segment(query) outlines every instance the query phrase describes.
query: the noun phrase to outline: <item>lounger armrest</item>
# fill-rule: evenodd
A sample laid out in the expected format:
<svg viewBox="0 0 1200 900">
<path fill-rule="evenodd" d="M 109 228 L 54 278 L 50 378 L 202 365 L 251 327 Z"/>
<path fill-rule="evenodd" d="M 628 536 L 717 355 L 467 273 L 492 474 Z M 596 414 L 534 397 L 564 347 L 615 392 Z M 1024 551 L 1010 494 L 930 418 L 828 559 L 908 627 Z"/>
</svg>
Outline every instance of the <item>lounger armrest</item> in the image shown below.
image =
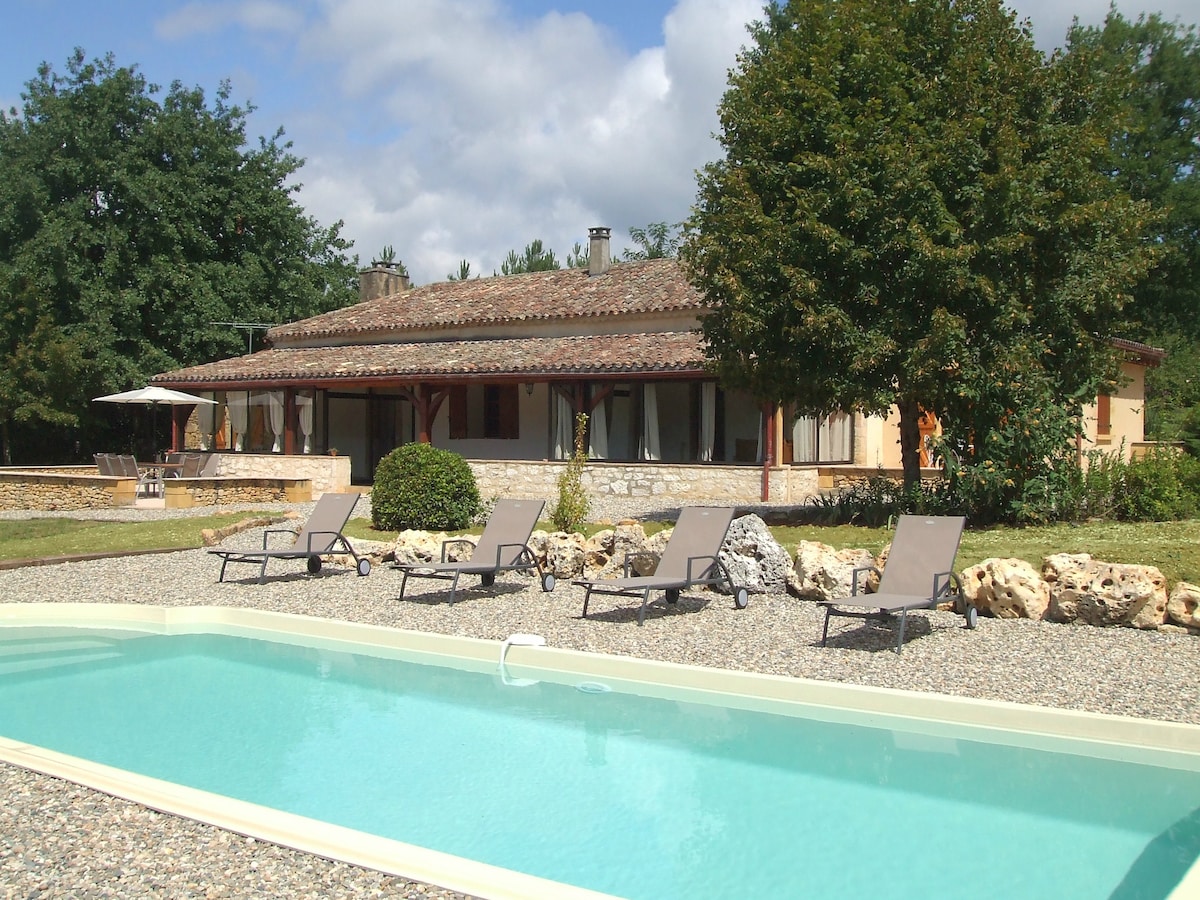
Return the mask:
<svg viewBox="0 0 1200 900">
<path fill-rule="evenodd" d="M 937 573 L 934 575 L 933 590 L 931 597 L 935 600 L 953 593 L 962 596 L 962 587 L 961 580 L 958 574 L 952 571 L 948 572 Z"/>
<path fill-rule="evenodd" d="M 711 555 L 687 557 L 687 581 L 690 583 L 699 580 L 699 576 L 694 573 L 693 565 L 698 561 L 707 561 L 707 565 L 700 575 L 706 575 L 718 562 L 718 557 Z"/>
<path fill-rule="evenodd" d="M 291 529 L 266 529 L 263 534 L 263 545 L 262 549 L 266 550 L 269 549 L 268 544 L 269 536 L 275 534 L 290 534 L 294 543 L 297 536 L 297 532 Z"/>
<path fill-rule="evenodd" d="M 657 558 L 657 554 L 647 551 L 626 552 L 623 562 L 623 577 L 631 577 L 631 564 L 633 560 L 640 558 L 648 558 L 652 559 Z"/>
<path fill-rule="evenodd" d="M 859 567 L 852 570 L 852 589 L 851 596 L 857 596 L 859 593 L 859 583 L 861 573 L 874 573 L 877 577 L 882 578 L 882 573 L 878 567 L 873 566 Z"/>
<path fill-rule="evenodd" d="M 457 544 L 468 544 L 473 550 L 476 546 L 476 542 L 468 538 L 464 538 L 460 537 L 446 540 L 442 542 L 441 551 L 441 557 L 440 561 L 444 563 L 448 561 L 447 556 L 448 547 Z"/>
<path fill-rule="evenodd" d="M 308 533 L 307 540 L 306 552 L 313 553 L 318 551 L 313 551 L 313 539 L 318 536 L 323 536 L 332 537 L 335 543 L 339 541 L 345 543 L 344 539 L 340 531 L 312 531 Z M 322 552 L 329 552 L 327 551 L 319 551 Z"/>
<path fill-rule="evenodd" d="M 533 560 L 532 550 L 525 544 L 513 542 L 511 543 L 502 543 L 497 546 L 496 558 L 495 560 L 497 568 L 501 568 L 503 555 L 505 549 L 517 548 L 521 550 L 523 554 L 528 554 L 529 559 Z M 522 557 L 518 554 L 517 561 Z"/>
</svg>

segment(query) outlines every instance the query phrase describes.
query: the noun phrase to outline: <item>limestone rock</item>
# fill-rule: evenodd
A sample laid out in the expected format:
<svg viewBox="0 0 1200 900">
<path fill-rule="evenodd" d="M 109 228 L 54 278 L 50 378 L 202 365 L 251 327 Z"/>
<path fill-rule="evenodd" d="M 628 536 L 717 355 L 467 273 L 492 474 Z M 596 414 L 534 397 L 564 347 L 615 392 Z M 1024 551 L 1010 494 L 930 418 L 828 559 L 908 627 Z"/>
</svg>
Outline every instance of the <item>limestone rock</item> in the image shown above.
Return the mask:
<svg viewBox="0 0 1200 900">
<path fill-rule="evenodd" d="M 1187 582 L 1178 582 L 1170 594 L 1167 605 L 1166 614 L 1168 623 L 1192 629 L 1200 629 L 1200 587 Z"/>
<path fill-rule="evenodd" d="M 552 572 L 558 580 L 566 580 L 578 577 L 584 572 L 585 554 L 585 542 L 583 536 L 578 533 L 555 532 L 547 535 L 542 543 L 544 549 L 539 555 L 539 560 L 542 564 L 544 570 Z"/>
<path fill-rule="evenodd" d="M 392 554 L 397 563 L 408 565 L 417 565 L 441 560 L 442 542 L 449 538 L 445 532 L 432 533 L 421 530 L 405 530 L 398 533 Z M 465 559 L 470 548 L 461 544 L 451 546 L 448 556 L 449 560 Z"/>
<path fill-rule="evenodd" d="M 873 566 L 875 561 L 871 554 L 863 549 L 849 549 L 837 550 L 826 544 L 816 541 L 801 541 L 797 546 L 796 559 L 788 574 L 787 585 L 790 592 L 797 596 L 816 601 L 837 599 L 852 594 L 854 569 Z M 865 579 L 860 586 L 860 590 L 866 587 Z"/>
<path fill-rule="evenodd" d="M 646 542 L 645 532 L 640 522 L 626 519 L 612 529 L 597 533 L 585 546 L 584 572 L 587 578 L 614 578 L 623 576 L 626 557 L 643 553 Z M 634 570 L 638 574 L 646 574 L 652 571 L 656 560 L 642 561 L 638 560 Z"/>
<path fill-rule="evenodd" d="M 750 514 L 734 519 L 718 556 L 727 568 L 735 586 L 744 588 L 750 593 L 784 593 L 793 562 L 787 551 L 774 539 L 764 521 L 758 515 Z"/>
<path fill-rule="evenodd" d="M 969 567 L 962 574 L 964 597 L 982 612 L 1001 618 L 1024 618 L 1038 620 L 1045 618 L 1050 605 L 1050 586 L 1028 562 L 1018 559 L 989 558 L 977 565 Z"/>
<path fill-rule="evenodd" d="M 1050 584 L 1051 600 L 1049 618 L 1062 622 L 1080 621 L 1092 625 L 1127 625 L 1139 628 L 1156 628 L 1165 622 L 1167 601 L 1164 575 L 1156 567 L 1105 562 L 1093 559 L 1089 554 L 1056 554 L 1043 561 L 1043 578 Z"/>
</svg>

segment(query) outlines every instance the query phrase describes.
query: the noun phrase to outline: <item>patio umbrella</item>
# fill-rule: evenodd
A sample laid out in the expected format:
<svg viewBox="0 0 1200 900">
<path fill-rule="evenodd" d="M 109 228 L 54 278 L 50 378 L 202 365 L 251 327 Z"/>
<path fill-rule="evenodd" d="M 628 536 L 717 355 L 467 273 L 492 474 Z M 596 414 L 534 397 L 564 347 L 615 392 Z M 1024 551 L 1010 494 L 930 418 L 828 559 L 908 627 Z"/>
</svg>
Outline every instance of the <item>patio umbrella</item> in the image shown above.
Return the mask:
<svg viewBox="0 0 1200 900">
<path fill-rule="evenodd" d="M 213 400 L 157 386 L 149 385 L 145 387 L 94 398 L 93 402 L 102 402 L 145 405 L 150 406 L 152 410 L 152 434 L 156 432 L 157 407 L 164 405 L 169 406 L 185 405 L 216 404 Z"/>
</svg>

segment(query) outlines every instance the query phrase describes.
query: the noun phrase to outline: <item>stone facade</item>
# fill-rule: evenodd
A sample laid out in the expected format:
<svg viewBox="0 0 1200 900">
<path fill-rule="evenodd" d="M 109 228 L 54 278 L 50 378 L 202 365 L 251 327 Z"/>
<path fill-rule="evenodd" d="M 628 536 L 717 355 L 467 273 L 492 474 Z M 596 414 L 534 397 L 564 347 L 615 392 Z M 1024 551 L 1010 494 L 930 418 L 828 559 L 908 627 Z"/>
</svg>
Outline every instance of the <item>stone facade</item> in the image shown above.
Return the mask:
<svg viewBox="0 0 1200 900">
<path fill-rule="evenodd" d="M 311 482 L 313 499 L 326 492 L 338 493 L 347 491 L 351 484 L 351 459 L 346 456 L 308 455 L 288 455 L 265 453 L 220 453 L 218 474 L 223 477 L 266 479 L 306 480 Z"/>
<path fill-rule="evenodd" d="M 588 462 L 583 471 L 581 481 L 583 487 L 590 495 L 649 499 L 661 497 L 666 505 L 692 504 L 704 501 L 750 504 L 761 502 L 762 468 L 757 466 L 715 465 L 711 464 L 621 463 Z M 470 463 L 482 497 L 529 497 L 552 498 L 557 496 L 557 479 L 567 464 L 563 461 L 508 461 L 471 459 Z M 814 468 L 779 467 L 770 470 L 770 503 L 800 503 L 817 494 L 818 471 Z"/>
</svg>

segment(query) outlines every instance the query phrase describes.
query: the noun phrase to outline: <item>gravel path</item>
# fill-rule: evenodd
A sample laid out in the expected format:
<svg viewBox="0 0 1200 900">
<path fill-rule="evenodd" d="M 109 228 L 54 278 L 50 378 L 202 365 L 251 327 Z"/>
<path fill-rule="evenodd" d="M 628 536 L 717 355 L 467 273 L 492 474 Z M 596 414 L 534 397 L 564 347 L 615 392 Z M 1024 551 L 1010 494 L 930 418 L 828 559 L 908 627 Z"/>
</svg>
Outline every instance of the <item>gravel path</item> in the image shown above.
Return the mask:
<svg viewBox="0 0 1200 900">
<path fill-rule="evenodd" d="M 453 605 L 443 602 L 440 582 L 417 582 L 404 601 L 395 600 L 400 578 L 383 568 L 366 578 L 330 566 L 311 579 L 285 563 L 272 570 L 279 576 L 260 586 L 250 580 L 250 566 L 232 575 L 243 580 L 216 584 L 218 562 L 200 549 L 162 556 L 135 556 L 0 571 L 0 593 L 9 602 L 39 601 L 243 606 L 490 639 L 524 631 L 543 635 L 552 646 L 867 685 L 913 689 L 1200 724 L 1200 639 L 1192 636 L 981 618 L 977 631 L 964 630 L 961 617 L 941 612 L 919 613 L 909 621 L 910 636 L 900 657 L 891 652 L 892 632 L 849 625 L 824 648 L 817 646 L 823 615 L 814 604 L 786 596 L 754 595 L 747 610 L 735 610 L 730 599 L 704 591 L 685 594 L 675 608 L 651 606 L 643 628 L 636 626 L 636 607 L 617 598 L 596 597 L 588 620 L 581 619 L 582 591 L 568 584 L 544 595 L 530 577 L 501 577 L 493 591 L 469 590 Z M 0 885 L 0 897 L 238 897 L 259 894 L 281 897 L 456 897 L 460 895 L 257 842 L 12 767 L 0 766 Z M 674 512 L 651 504 L 611 504 L 593 511 L 596 517 L 649 516 Z M 151 518 L 179 511 L 104 511 L 104 518 Z M 259 529 L 227 539 L 227 546 L 262 546 Z"/>
</svg>

